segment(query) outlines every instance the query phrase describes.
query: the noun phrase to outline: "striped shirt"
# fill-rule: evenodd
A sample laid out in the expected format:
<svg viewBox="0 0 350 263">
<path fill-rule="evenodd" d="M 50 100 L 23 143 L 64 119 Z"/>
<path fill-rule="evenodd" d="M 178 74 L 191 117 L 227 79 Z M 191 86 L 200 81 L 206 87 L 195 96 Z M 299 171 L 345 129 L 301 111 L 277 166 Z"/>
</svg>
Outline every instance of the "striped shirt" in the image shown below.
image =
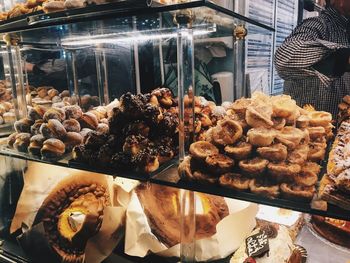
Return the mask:
<svg viewBox="0 0 350 263">
<path fill-rule="evenodd" d="M 318 110 L 324 110 L 332 113 L 335 118 L 337 111 L 337 107 L 343 96 L 350 94 L 350 73 L 345 72 L 348 65 L 348 60 L 350 53 L 350 29 L 348 19 L 341 15 L 333 8 L 328 8 L 320 14 L 320 16 L 307 19 L 297 27 L 276 52 L 275 57 L 275 65 L 279 76 L 285 80 L 284 89 L 284 93 L 289 95 L 297 101 L 298 105 L 312 104 Z"/>
</svg>

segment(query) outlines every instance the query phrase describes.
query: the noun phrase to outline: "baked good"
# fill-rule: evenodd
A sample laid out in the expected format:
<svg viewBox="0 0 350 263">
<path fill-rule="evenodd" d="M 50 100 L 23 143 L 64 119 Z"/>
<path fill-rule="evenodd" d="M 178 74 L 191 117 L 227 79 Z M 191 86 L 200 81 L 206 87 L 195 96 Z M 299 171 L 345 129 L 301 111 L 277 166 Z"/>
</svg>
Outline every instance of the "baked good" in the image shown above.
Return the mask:
<svg viewBox="0 0 350 263">
<path fill-rule="evenodd" d="M 287 227 L 278 224 L 266 223 L 253 231 L 243 244 L 241 246 L 234 254 L 229 263 L 299 263 L 302 261 L 290 261 L 292 255 L 294 250 L 294 246 Z M 247 246 L 251 247 L 252 243 L 249 241 L 261 242 L 261 247 L 259 246 L 260 249 L 255 250 L 247 249 Z M 257 240 L 257 235 L 259 236 L 259 240 Z M 250 257 L 251 253 L 255 255 Z M 257 251 L 254 253 L 252 252 Z"/>
<path fill-rule="evenodd" d="M 19 120 L 14 123 L 14 127 L 16 131 L 16 132 L 21 133 L 30 133 L 31 126 L 34 122 L 30 119 L 28 118 L 24 118 L 20 120 Z"/>
<path fill-rule="evenodd" d="M 293 150 L 288 154 L 288 156 L 287 160 L 289 163 L 302 165 L 302 164 L 306 162 L 308 158 L 309 148 L 308 144 L 302 144 L 300 145 L 299 145 Z"/>
<path fill-rule="evenodd" d="M 193 180 L 193 174 L 191 168 L 191 156 L 185 156 L 184 160 L 181 162 L 180 163 L 178 167 L 178 174 L 179 174 L 181 178 L 184 178 L 188 180 Z"/>
<path fill-rule="evenodd" d="M 276 133 L 274 130 L 265 128 L 251 128 L 247 133 L 247 135 L 249 142 L 250 143 L 255 146 L 261 147 L 266 146 L 268 146 L 272 144 L 276 135 Z"/>
<path fill-rule="evenodd" d="M 99 123 L 97 127 L 96 128 L 96 132 L 100 134 L 109 134 L 109 125 L 104 123 Z"/>
<path fill-rule="evenodd" d="M 276 144 L 274 144 L 270 146 L 266 147 L 260 147 L 256 149 L 257 153 L 263 158 L 273 162 L 278 162 L 285 161 L 287 158 L 288 151 L 286 146 L 280 143 Z"/>
<path fill-rule="evenodd" d="M 348 194 L 350 194 L 350 169 L 346 169 L 337 176 L 334 180 L 335 183 L 338 188 L 339 189 L 345 193 Z"/>
<path fill-rule="evenodd" d="M 55 119 L 61 122 L 63 122 L 64 121 L 66 117 L 65 112 L 63 109 L 59 108 L 49 108 L 45 113 L 43 117 L 44 121 L 48 122 L 51 119 Z"/>
<path fill-rule="evenodd" d="M 78 105 L 71 105 L 63 107 L 64 112 L 65 110 L 66 119 L 74 119 L 78 120 L 83 114 L 82 110 L 81 109 Z"/>
<path fill-rule="evenodd" d="M 323 160 L 324 160 L 325 157 L 327 144 L 325 143 L 311 142 L 310 144 L 309 142 L 309 147 L 308 160 L 312 162 L 319 162 Z"/>
<path fill-rule="evenodd" d="M 241 126 L 238 122 L 232 120 L 226 119 L 228 120 L 222 120 L 218 122 L 217 126 L 213 128 L 212 133 L 212 141 L 219 145 L 228 145 L 233 144 L 239 140 L 242 136 L 243 132 L 243 130 Z"/>
<path fill-rule="evenodd" d="M 252 152 L 253 148 L 253 146 L 249 143 L 242 141 L 240 141 L 234 145 L 229 145 L 225 146 L 224 150 L 226 154 L 235 160 L 241 160 L 248 159 Z"/>
<path fill-rule="evenodd" d="M 40 133 L 40 129 L 41 125 L 45 122 L 41 119 L 38 119 L 38 121 L 37 119 L 31 127 L 30 130 L 32 135 L 35 135 Z"/>
<path fill-rule="evenodd" d="M 174 188 L 161 186 L 153 184 L 151 185 L 142 184 L 136 188 L 136 192 L 145 213 L 147 217 L 148 223 L 152 232 L 162 244 L 168 247 L 172 247 L 180 242 L 180 214 L 180 191 Z M 196 193 L 197 198 L 199 199 L 203 209 L 201 214 L 197 213 L 196 216 L 196 231 L 195 236 L 197 240 L 210 237 L 216 233 L 216 225 L 225 217 L 230 213 L 224 198 L 205 194 Z"/>
<path fill-rule="evenodd" d="M 214 154 L 206 157 L 205 162 L 208 169 L 211 173 L 216 174 L 222 174 L 231 171 L 234 165 L 234 160 L 230 158 L 225 155 L 221 154 Z"/>
<path fill-rule="evenodd" d="M 231 104 L 228 110 L 230 109 L 234 111 L 235 113 L 245 115 L 248 107 L 252 102 L 253 101 L 249 98 L 241 98 L 237 100 L 236 100 L 232 103 Z M 224 102 L 223 105 L 224 107 Z"/>
<path fill-rule="evenodd" d="M 67 132 L 79 132 L 81 131 L 81 127 L 79 122 L 75 119 L 68 119 L 64 121 L 63 120 L 63 124 L 62 122 L 64 128 L 65 128 Z"/>
<path fill-rule="evenodd" d="M 301 201 L 311 201 L 316 192 L 315 186 L 302 186 L 294 184 L 281 183 L 280 187 L 281 191 L 281 195 L 285 198 L 290 200 Z"/>
<path fill-rule="evenodd" d="M 134 163 L 138 168 L 140 170 L 146 173 L 151 173 L 155 171 L 159 168 L 159 162 L 157 153 L 153 150 L 148 148 L 141 149 L 140 147 L 140 150 L 136 153 L 132 160 Z"/>
<path fill-rule="evenodd" d="M 20 152 L 27 152 L 28 148 L 28 147 L 30 143 L 31 134 L 29 133 L 18 133 L 13 144 L 14 149 Z"/>
<path fill-rule="evenodd" d="M 148 139 L 141 135 L 131 135 L 126 138 L 124 143 L 123 146 L 123 151 L 128 153 L 132 155 L 133 156 L 137 155 L 140 151 L 145 149 L 149 146 L 150 142 L 149 139 Z"/>
<path fill-rule="evenodd" d="M 190 147 L 189 151 L 194 158 L 203 159 L 204 159 L 211 155 L 217 154 L 219 153 L 219 149 L 215 146 L 209 142 L 204 141 L 200 141 L 191 144 Z"/>
<path fill-rule="evenodd" d="M 318 180 L 318 176 L 320 172 L 321 168 L 317 163 L 309 162 L 307 162 L 302 165 L 302 167 L 300 173 L 294 176 L 294 182 L 299 185 L 310 186 L 312 186 L 316 184 Z"/>
<path fill-rule="evenodd" d="M 4 120 L 5 123 L 12 123 L 16 121 L 16 117 L 15 113 L 11 112 L 5 112 L 2 116 Z"/>
<path fill-rule="evenodd" d="M 239 166 L 243 173 L 247 175 L 248 176 L 253 177 L 262 176 L 264 173 L 269 162 L 268 160 L 260 158 L 261 157 L 256 157 L 252 159 L 242 160 L 239 162 Z"/>
<path fill-rule="evenodd" d="M 88 128 L 94 130 L 97 128 L 98 124 L 98 120 L 96 116 L 92 113 L 88 112 L 84 113 L 83 114 L 78 120 L 81 126 L 81 128 Z"/>
<path fill-rule="evenodd" d="M 59 94 L 58 90 L 57 90 L 53 88 L 51 89 L 49 89 L 47 93 L 48 95 L 51 99 L 54 98 L 54 97 L 59 95 Z"/>
<path fill-rule="evenodd" d="M 70 262 L 75 263 L 84 261 L 84 255 L 87 242 L 90 238 L 98 233 L 102 224 L 104 208 L 111 205 L 111 197 L 109 193 L 107 179 L 103 176 L 98 175 L 94 176 L 88 176 L 81 174 L 76 174 L 68 176 L 58 183 L 45 199 L 36 216 L 34 223 L 42 222 L 49 243 L 53 250 L 59 257 L 61 262 Z"/>
<path fill-rule="evenodd" d="M 40 155 L 41 153 L 41 149 L 45 140 L 46 140 L 45 137 L 40 134 L 39 134 L 32 136 L 30 139 L 30 143 L 28 148 L 28 152 L 32 154 L 33 155 Z"/>
<path fill-rule="evenodd" d="M 45 13 L 48 13 L 61 11 L 65 9 L 64 1 L 56 0 L 49 0 L 43 4 L 43 9 Z"/>
<path fill-rule="evenodd" d="M 47 90 L 48 92 L 48 88 L 46 87 L 38 87 L 37 90 L 37 94 L 40 98 L 44 98 L 48 95 Z"/>
<path fill-rule="evenodd" d="M 28 116 L 32 121 L 35 121 L 39 119 L 42 119 L 46 111 L 46 108 L 42 106 L 38 105 L 35 106 L 29 109 Z"/>
<path fill-rule="evenodd" d="M 40 132 L 44 137 L 48 139 L 51 138 L 55 138 L 60 139 L 65 137 L 67 133 L 66 129 L 64 127 L 61 122 L 56 119 L 51 119 L 47 122 L 49 123 L 43 123 L 40 128 Z"/>
<path fill-rule="evenodd" d="M 69 151 L 73 149 L 76 145 L 78 145 L 82 144 L 83 140 L 83 138 L 79 133 L 75 132 L 67 132 L 66 136 L 65 136 L 63 141 L 65 145 L 66 150 Z"/>
<path fill-rule="evenodd" d="M 245 116 L 246 121 L 248 125 L 254 128 L 271 128 L 274 124 L 272 120 L 272 105 L 264 102 L 252 102 L 247 108 Z"/>
<path fill-rule="evenodd" d="M 319 138 L 321 138 L 326 135 L 326 131 L 324 127 L 318 126 L 314 127 L 307 127 L 306 129 L 308 130 L 309 134 L 311 140 L 315 140 Z"/>
<path fill-rule="evenodd" d="M 250 191 L 253 193 L 264 196 L 270 198 L 276 198 L 279 196 L 280 192 L 279 190 L 280 188 L 278 184 L 274 184 L 266 180 L 262 179 L 252 179 L 249 184 Z"/>
<path fill-rule="evenodd" d="M 303 139 L 305 139 L 306 134 L 301 130 L 300 129 L 289 126 L 287 126 L 282 129 L 282 130 L 277 132 L 276 135 L 276 140 L 285 145 L 289 148 L 287 149 L 294 149 L 301 143 Z"/>
<path fill-rule="evenodd" d="M 273 124 L 272 128 L 276 130 L 280 130 L 284 128 L 286 124 L 286 119 L 284 118 L 274 117 L 272 118 Z"/>
<path fill-rule="evenodd" d="M 83 0 L 67 0 L 64 2 L 65 8 L 69 9 L 78 8 L 82 8 L 86 6 L 86 2 Z"/>
<path fill-rule="evenodd" d="M 13 133 L 8 137 L 7 142 L 8 147 L 13 148 L 13 146 L 16 140 L 16 138 L 18 134 L 19 133 L 15 132 Z"/>
<path fill-rule="evenodd" d="M 43 146 L 41 149 L 41 155 L 46 158 L 54 158 L 61 157 L 65 152 L 65 145 L 61 140 L 52 138 L 44 141 Z"/>
<path fill-rule="evenodd" d="M 302 167 L 298 164 L 294 164 L 286 162 L 274 163 L 270 162 L 267 166 L 268 173 L 270 178 L 277 182 L 289 182 L 293 181 L 294 176 L 300 173 Z"/>
<path fill-rule="evenodd" d="M 301 115 L 296 121 L 296 127 L 302 129 L 309 127 L 310 119 L 311 118 L 307 115 Z"/>
<path fill-rule="evenodd" d="M 310 126 L 316 127 L 320 126 L 325 127 L 332 121 L 332 117 L 331 113 L 326 112 L 322 111 L 313 111 L 309 113 L 310 121 Z"/>
<path fill-rule="evenodd" d="M 272 96 L 271 99 L 273 110 L 273 115 L 274 117 L 287 118 L 293 115 L 297 109 L 296 101 L 291 98 L 290 96 L 286 95 L 278 95 L 276 96 Z"/>
<path fill-rule="evenodd" d="M 240 174 L 234 173 L 226 173 L 222 175 L 221 175 L 219 179 L 219 181 L 220 185 L 225 187 L 243 191 L 249 189 L 249 184 L 251 180 L 250 178 L 245 177 Z"/>
<path fill-rule="evenodd" d="M 323 237 L 335 244 L 349 248 L 350 248 L 350 221 L 348 221 L 319 216 L 313 215 L 311 219 L 312 228 L 319 234 Z"/>
<path fill-rule="evenodd" d="M 168 145 L 159 145 L 156 149 L 158 160 L 160 164 L 166 163 L 167 162 L 173 159 L 174 155 L 175 155 L 174 151 L 172 147 Z"/>
</svg>

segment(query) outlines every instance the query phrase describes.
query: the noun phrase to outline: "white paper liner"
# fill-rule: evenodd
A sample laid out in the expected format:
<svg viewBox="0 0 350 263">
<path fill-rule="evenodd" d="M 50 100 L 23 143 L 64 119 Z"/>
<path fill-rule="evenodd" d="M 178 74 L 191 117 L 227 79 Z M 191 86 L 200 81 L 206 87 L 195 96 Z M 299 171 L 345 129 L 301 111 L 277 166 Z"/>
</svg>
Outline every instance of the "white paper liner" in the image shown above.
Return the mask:
<svg viewBox="0 0 350 263">
<path fill-rule="evenodd" d="M 228 206 L 230 214 L 217 224 L 217 233 L 210 238 L 197 240 L 195 245 L 196 257 L 196 261 L 203 261 L 214 260 L 224 258 L 231 254 L 237 250 L 246 237 L 251 233 L 256 224 L 255 217 L 258 210 L 258 205 L 242 201 L 225 198 Z M 143 210 L 140 202 L 135 192 L 133 192 L 129 206 L 127 210 L 125 248 L 125 253 L 132 256 L 144 257 L 150 252 L 166 257 L 180 257 L 180 244 L 168 248 L 158 240 L 156 236 L 152 233 L 146 216 Z"/>
</svg>

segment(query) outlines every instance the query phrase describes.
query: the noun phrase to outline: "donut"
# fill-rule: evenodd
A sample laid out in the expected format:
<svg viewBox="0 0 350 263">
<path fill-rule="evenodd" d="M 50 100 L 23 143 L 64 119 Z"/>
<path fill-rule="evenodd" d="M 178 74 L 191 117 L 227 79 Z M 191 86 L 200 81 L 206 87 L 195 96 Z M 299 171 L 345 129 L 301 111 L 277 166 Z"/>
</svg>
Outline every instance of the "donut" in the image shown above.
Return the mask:
<svg viewBox="0 0 350 263">
<path fill-rule="evenodd" d="M 49 123 L 43 123 L 40 128 L 40 132 L 44 137 L 48 139 L 51 138 L 55 138 L 60 139 L 65 137 L 67 133 L 66 129 L 64 127 L 61 123 L 61 122 L 55 119 L 51 119 L 47 122 Z"/>
<path fill-rule="evenodd" d="M 242 191 L 250 189 L 249 188 L 249 186 L 251 179 L 243 176 L 241 174 L 233 173 L 226 173 L 222 175 L 221 175 L 219 179 L 219 184 L 222 186 L 233 189 Z"/>
<path fill-rule="evenodd" d="M 243 131 L 242 126 L 237 122 L 232 120 L 226 119 L 228 120 L 223 120 L 219 121 L 217 126 L 213 128 L 212 133 L 212 138 L 215 143 L 219 145 L 224 145 L 222 146 L 233 144 L 237 142 L 242 136 L 243 135 Z"/>
<path fill-rule="evenodd" d="M 58 95 L 62 98 L 67 97 L 70 97 L 70 93 L 69 90 L 64 90 Z"/>
<path fill-rule="evenodd" d="M 45 122 L 41 119 L 39 119 L 35 121 L 33 125 L 32 125 L 30 130 L 32 135 L 35 135 L 40 133 L 40 129 L 41 125 Z"/>
<path fill-rule="evenodd" d="M 71 105 L 63 107 L 64 113 L 65 111 L 66 119 L 73 119 L 77 120 L 82 117 L 83 113 L 81 109 L 78 105 Z"/>
<path fill-rule="evenodd" d="M 46 111 L 46 108 L 42 106 L 38 105 L 37 105 L 32 108 L 31 107 L 28 113 L 28 117 L 33 121 L 35 121 L 39 119 L 42 119 Z"/>
<path fill-rule="evenodd" d="M 30 133 L 31 127 L 31 126 L 34 122 L 31 119 L 27 118 L 23 118 L 23 119 L 16 121 L 14 124 L 15 131 L 19 133 Z"/>
<path fill-rule="evenodd" d="M 83 114 L 78 120 L 81 126 L 81 128 L 88 128 L 94 130 L 97 128 L 98 124 L 98 120 L 96 116 L 92 113 L 88 112 L 87 113 L 83 113 Z"/>
<path fill-rule="evenodd" d="M 75 132 L 67 132 L 67 133 L 63 141 L 65 145 L 66 150 L 68 151 L 72 150 L 75 146 L 82 144 L 83 140 L 83 138 L 79 133 Z"/>
<path fill-rule="evenodd" d="M 14 149 L 20 152 L 27 152 L 28 148 L 28 147 L 30 143 L 31 134 L 29 133 L 18 133 L 13 144 Z"/>
<path fill-rule="evenodd" d="M 215 146 L 209 142 L 204 141 L 200 141 L 191 144 L 190 147 L 189 151 L 194 158 L 202 159 L 206 159 L 207 157 L 211 155 L 217 154 L 219 153 L 219 149 Z"/>
<path fill-rule="evenodd" d="M 41 149 L 41 155 L 46 158 L 51 159 L 49 158 L 54 158 L 61 157 L 65 152 L 65 145 L 61 140 L 52 138 L 44 141 L 43 146 Z"/>
<path fill-rule="evenodd" d="M 83 262 L 84 258 L 85 248 L 88 240 L 99 232 L 103 218 L 103 212 L 104 208 L 111 205 L 111 197 L 109 193 L 109 187 L 106 177 L 96 174 L 91 174 L 94 176 L 86 176 L 86 174 L 80 174 L 76 173 L 66 177 L 57 184 L 46 198 L 38 211 L 33 224 L 43 223 L 43 227 L 50 245 L 59 258 L 59 262 Z"/>
<path fill-rule="evenodd" d="M 152 149 L 147 148 L 146 149 L 142 149 L 139 151 L 138 152 L 133 159 L 133 161 L 137 166 L 140 170 L 146 173 L 151 173 L 155 171 L 159 168 L 159 162 L 158 157 L 155 151 L 150 150 Z"/>
<path fill-rule="evenodd" d="M 271 145 L 273 142 L 276 135 L 276 133 L 275 131 L 271 129 L 261 128 L 251 128 L 247 133 L 248 140 L 252 145 L 260 147 L 267 146 Z"/>
<path fill-rule="evenodd" d="M 253 177 L 263 175 L 269 162 L 268 160 L 260 158 L 261 157 L 256 157 L 252 159 L 242 160 L 239 163 L 239 167 L 242 171 L 242 172 L 248 176 Z"/>
<path fill-rule="evenodd" d="M 75 119 L 68 119 L 64 121 L 63 121 L 62 125 L 63 125 L 67 132 L 79 132 L 81 131 L 81 127 L 79 122 Z"/>
<path fill-rule="evenodd" d="M 128 153 L 132 155 L 132 156 L 136 155 L 142 150 L 146 149 L 149 145 L 150 141 L 146 138 L 144 136 L 138 135 L 131 135 L 126 138 L 123 147 L 123 151 Z"/>
<path fill-rule="evenodd" d="M 270 161 L 275 162 L 285 161 L 287 157 L 288 152 L 286 146 L 280 143 L 265 147 L 261 147 L 257 148 L 257 152 L 261 157 Z"/>
<path fill-rule="evenodd" d="M 239 142 L 232 146 L 233 145 L 228 145 L 224 147 L 225 154 L 226 154 L 235 160 L 241 160 L 248 159 L 252 152 L 253 148 L 253 146 L 249 143 L 243 141 L 239 141 Z"/>
<path fill-rule="evenodd" d="M 38 87 L 36 91 L 38 96 L 41 98 L 43 98 L 47 96 L 48 95 L 47 90 L 47 88 L 45 87 Z"/>
<path fill-rule="evenodd" d="M 60 121 L 61 122 L 62 122 L 66 119 L 65 112 L 63 109 L 59 108 L 49 108 L 45 113 L 43 117 L 44 121 L 48 122 L 51 119 L 55 119 Z"/>
<path fill-rule="evenodd" d="M 43 145 L 43 142 L 46 140 L 45 137 L 40 134 L 38 134 L 31 137 L 30 142 L 28 149 L 28 152 L 33 155 L 39 155 L 42 153 L 40 152 Z"/>
</svg>

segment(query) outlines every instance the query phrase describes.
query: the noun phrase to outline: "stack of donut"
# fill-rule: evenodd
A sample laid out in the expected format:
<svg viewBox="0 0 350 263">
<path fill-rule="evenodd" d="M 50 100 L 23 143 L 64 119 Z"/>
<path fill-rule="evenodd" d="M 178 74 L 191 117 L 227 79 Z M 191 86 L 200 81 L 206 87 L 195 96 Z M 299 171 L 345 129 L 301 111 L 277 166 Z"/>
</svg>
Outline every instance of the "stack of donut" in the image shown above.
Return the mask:
<svg viewBox="0 0 350 263">
<path fill-rule="evenodd" d="M 161 164 L 172 159 L 175 155 L 178 135 L 178 129 L 177 103 L 173 97 L 171 91 L 165 88 L 158 88 L 150 93 L 134 95 L 129 92 L 121 96 L 119 104 L 114 108 L 109 120 L 110 133 L 100 134 L 94 131 L 88 135 L 83 145 L 78 146 L 73 149 L 73 158 L 77 161 L 95 165 L 98 164 L 103 167 L 110 166 L 117 169 L 130 170 L 130 169 L 150 173 L 158 169 Z"/>
<path fill-rule="evenodd" d="M 329 113 L 316 111 L 308 107 L 307 111 L 297 106 L 295 101 L 285 95 L 270 97 L 260 93 L 256 93 L 249 99 L 243 98 L 236 101 L 227 109 L 227 116 L 206 132 L 203 140 L 193 143 L 189 148 L 190 153 L 180 165 L 179 170 L 181 176 L 190 180 L 195 180 L 207 183 L 214 183 L 241 191 L 248 191 L 273 198 L 281 196 L 290 199 L 307 201 L 312 199 L 320 170 L 319 164 L 324 158 L 328 140 L 332 135 L 332 117 Z"/>
</svg>

